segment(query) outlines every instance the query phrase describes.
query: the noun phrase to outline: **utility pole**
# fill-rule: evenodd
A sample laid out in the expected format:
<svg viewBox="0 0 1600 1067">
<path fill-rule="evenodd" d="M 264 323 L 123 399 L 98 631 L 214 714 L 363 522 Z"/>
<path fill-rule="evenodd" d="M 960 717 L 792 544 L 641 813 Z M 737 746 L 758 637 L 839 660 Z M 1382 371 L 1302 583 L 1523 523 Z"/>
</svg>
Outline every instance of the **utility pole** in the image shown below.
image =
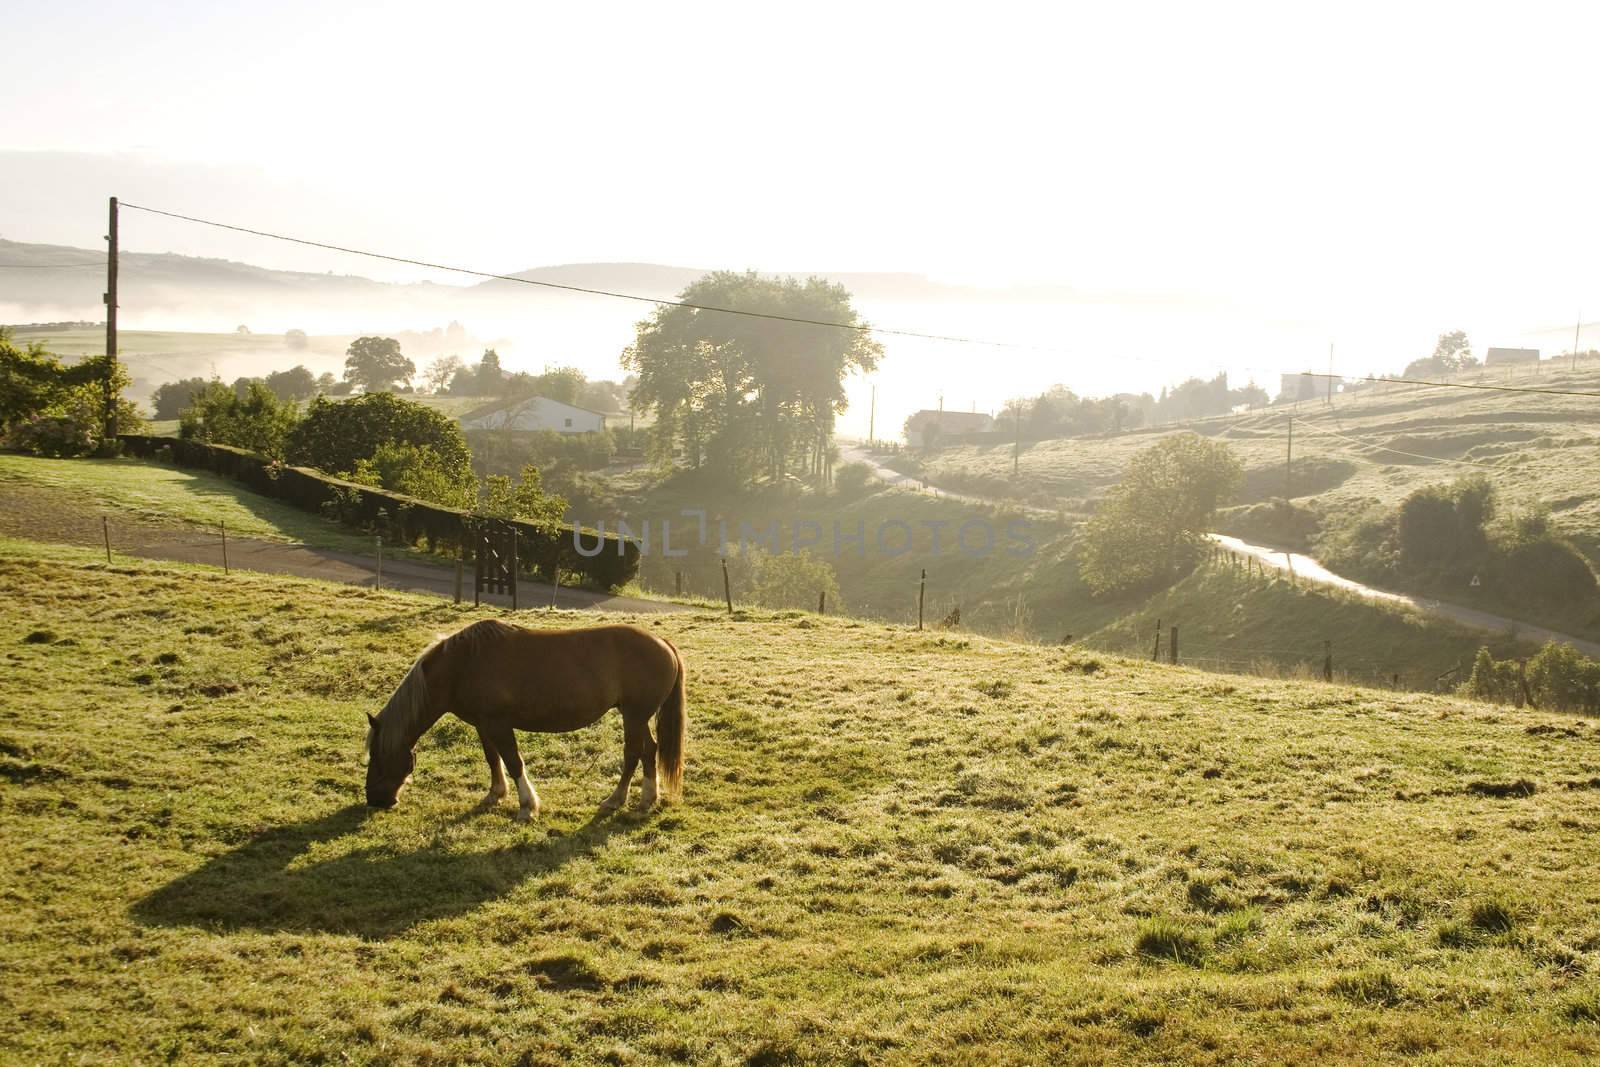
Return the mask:
<svg viewBox="0 0 1600 1067">
<path fill-rule="evenodd" d="M 1291 485 L 1292 481 L 1292 452 L 1293 430 L 1293 418 L 1291 414 L 1288 418 L 1288 430 L 1286 456 L 1285 495 L 1285 501 L 1292 499 Z"/>
<path fill-rule="evenodd" d="M 871 387 L 871 398 L 869 408 L 869 439 L 868 443 L 869 449 L 873 448 L 875 443 L 875 415 L 876 387 L 874 383 Z"/>
<path fill-rule="evenodd" d="M 104 300 L 106 307 L 106 363 L 104 389 L 104 414 L 103 447 L 109 448 L 115 445 L 115 401 L 114 383 L 118 346 L 117 331 L 118 269 L 118 199 L 112 196 L 109 201 L 107 284 Z"/>
<path fill-rule="evenodd" d="M 1329 360 L 1327 384 L 1327 395 L 1326 402 L 1328 406 L 1332 406 L 1332 394 L 1334 378 L 1334 343 L 1330 340 L 1329 353 Z"/>
<path fill-rule="evenodd" d="M 1020 403 L 1013 406 L 1014 428 L 1014 435 L 1013 478 L 1017 477 L 1019 473 L 1020 455 L 1020 430 L 1021 410 Z"/>
<path fill-rule="evenodd" d="M 1577 365 L 1579 346 L 1579 339 L 1581 328 L 1581 309 L 1575 326 L 1572 366 L 1573 371 L 1576 371 Z"/>
</svg>

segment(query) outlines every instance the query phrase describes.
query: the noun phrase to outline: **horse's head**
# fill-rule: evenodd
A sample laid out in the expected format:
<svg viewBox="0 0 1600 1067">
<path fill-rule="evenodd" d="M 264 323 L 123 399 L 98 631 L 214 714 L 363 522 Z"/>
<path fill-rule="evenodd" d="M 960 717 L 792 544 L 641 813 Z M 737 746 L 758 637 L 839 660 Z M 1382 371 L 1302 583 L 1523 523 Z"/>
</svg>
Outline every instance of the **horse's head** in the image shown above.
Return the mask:
<svg viewBox="0 0 1600 1067">
<path fill-rule="evenodd" d="M 401 789 L 410 779 L 415 763 L 413 751 L 402 744 L 395 746 L 388 745 L 381 735 L 384 729 L 378 719 L 369 714 L 369 731 L 367 741 L 368 760 L 366 782 L 366 802 L 369 807 L 387 809 L 395 806 Z"/>
</svg>

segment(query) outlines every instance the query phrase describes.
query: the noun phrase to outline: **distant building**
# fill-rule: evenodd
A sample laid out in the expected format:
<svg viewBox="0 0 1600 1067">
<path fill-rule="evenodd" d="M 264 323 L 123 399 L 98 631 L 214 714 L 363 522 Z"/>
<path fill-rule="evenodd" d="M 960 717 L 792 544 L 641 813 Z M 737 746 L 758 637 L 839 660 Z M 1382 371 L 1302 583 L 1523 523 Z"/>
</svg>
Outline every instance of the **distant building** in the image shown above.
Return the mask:
<svg viewBox="0 0 1600 1067">
<path fill-rule="evenodd" d="M 540 396 L 534 396 L 506 402 L 499 402 L 475 409 L 461 416 L 459 420 L 464 432 L 492 430 L 516 432 L 552 431 L 565 434 L 605 431 L 607 417 L 601 413 Z"/>
<path fill-rule="evenodd" d="M 1318 399 L 1326 394 L 1327 387 L 1324 380 L 1309 371 L 1293 374 L 1282 374 L 1280 378 L 1280 391 L 1276 402 L 1280 403 Z"/>
<path fill-rule="evenodd" d="M 1486 352 L 1485 361 L 1485 367 L 1513 365 L 1537 364 L 1540 360 L 1540 353 L 1539 349 L 1505 348 L 1489 347 Z"/>
<path fill-rule="evenodd" d="M 917 412 L 907 419 L 904 429 L 905 438 L 909 447 L 918 448 L 928 447 L 961 438 L 967 435 L 985 432 L 993 427 L 994 419 L 985 413 L 930 410 L 925 409 Z"/>
</svg>

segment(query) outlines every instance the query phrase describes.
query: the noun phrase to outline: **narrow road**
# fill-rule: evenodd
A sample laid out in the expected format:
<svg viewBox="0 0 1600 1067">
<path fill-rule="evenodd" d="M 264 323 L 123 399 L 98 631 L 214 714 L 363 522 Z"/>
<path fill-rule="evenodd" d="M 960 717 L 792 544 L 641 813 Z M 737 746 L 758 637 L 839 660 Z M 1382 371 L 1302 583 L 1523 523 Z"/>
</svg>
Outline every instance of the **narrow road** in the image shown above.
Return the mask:
<svg viewBox="0 0 1600 1067">
<path fill-rule="evenodd" d="M 1586 655 L 1600 659 L 1600 644 L 1511 618 L 1436 599 L 1380 589 L 1331 572 L 1311 557 L 1251 543 L 1230 536 L 1211 534 L 1213 540 L 1232 551 L 1255 558 L 1266 566 L 1289 572 L 1298 579 L 1338 589 L 1367 598 L 1410 608 L 1427 615 L 1480 631 L 1498 634 L 1513 633 L 1520 639 L 1540 643 L 1551 641 L 1567 644 Z M 939 497 L 961 502 L 1012 507 L 1018 506 L 1007 502 L 943 490 L 929 485 L 924 489 L 922 480 L 885 468 L 862 445 L 841 445 L 841 461 L 865 463 L 880 480 L 891 486 L 915 488 Z"/>
<path fill-rule="evenodd" d="M 1432 598 L 1383 590 L 1330 572 L 1313 558 L 1302 554 L 1252 544 L 1231 536 L 1210 534 L 1211 539 L 1231 551 L 1257 559 L 1264 565 L 1287 572 L 1299 579 L 1347 591 L 1370 599 L 1399 605 L 1476 630 L 1500 634 L 1513 632 L 1518 639 L 1541 643 L 1552 641 L 1568 644 L 1589 657 L 1600 657 L 1600 644 L 1507 617 Z"/>
</svg>

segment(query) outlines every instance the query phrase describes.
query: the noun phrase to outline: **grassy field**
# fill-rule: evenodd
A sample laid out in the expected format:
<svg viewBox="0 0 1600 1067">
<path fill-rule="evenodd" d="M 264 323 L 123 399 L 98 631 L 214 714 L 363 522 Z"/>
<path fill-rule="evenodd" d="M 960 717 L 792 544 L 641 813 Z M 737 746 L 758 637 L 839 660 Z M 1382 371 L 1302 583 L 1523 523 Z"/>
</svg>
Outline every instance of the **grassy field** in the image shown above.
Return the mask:
<svg viewBox="0 0 1600 1067">
<path fill-rule="evenodd" d="M 1510 509 L 1549 505 L 1557 530 L 1574 541 L 1593 563 L 1600 564 L 1600 407 L 1593 398 L 1406 386 L 1385 386 L 1336 399 L 1331 407 L 1311 402 L 1195 424 L 1193 430 L 1229 442 L 1245 465 L 1246 477 L 1239 503 L 1250 504 L 1285 494 L 1287 427 L 1291 415 L 1295 422 L 1293 480 L 1286 495 L 1326 516 L 1351 515 L 1376 505 L 1393 507 L 1414 488 L 1479 472 L 1489 477 Z M 1011 478 L 1011 446 L 951 448 L 927 458 L 927 470 L 936 484 L 996 496 L 1012 496 L 1077 510 L 1115 484 L 1130 457 L 1173 428 L 1157 428 L 1114 437 L 1064 439 L 1023 446 L 1017 479 Z M 1480 384 L 1513 384 L 1519 387 L 1600 391 L 1600 361 L 1585 358 L 1575 373 L 1547 366 L 1538 378 L 1525 371 L 1514 381 L 1485 373 Z"/>
<path fill-rule="evenodd" d="M 92 552 L 0 542 L 0 810 L 8 843 L 0 863 L 0 1057 L 6 1060 L 579 1063 L 1339 1062 L 1591 1062 L 1600 1052 L 1600 900 L 1591 863 L 1600 814 L 1600 730 L 1591 722 L 1438 698 L 1306 683 L 1242 680 L 1118 659 L 790 613 L 651 617 L 689 662 L 690 754 L 684 802 L 653 814 L 594 815 L 614 776 L 620 732 L 613 721 L 579 734 L 524 740 L 547 813 L 533 826 L 467 811 L 485 784 L 476 738 L 448 719 L 419 745 L 417 780 L 394 811 L 371 816 L 360 806 L 362 714 L 376 710 L 423 642 L 475 616 L 431 600 L 289 580 L 92 560 Z M 587 616 L 527 614 L 528 623 L 570 627 Z"/>
<path fill-rule="evenodd" d="M 351 336 L 309 336 L 306 349 L 289 348 L 282 334 L 201 333 L 197 332 L 118 330 L 119 355 L 133 379 L 127 395 L 148 410 L 147 399 L 159 384 L 184 378 L 221 376 L 227 382 L 241 375 L 258 375 L 304 363 L 314 371 L 332 370 L 338 373 Z M 49 351 L 66 358 L 105 354 L 104 327 L 64 330 L 13 330 L 16 343 L 42 342 Z"/>
<path fill-rule="evenodd" d="M 115 529 L 127 526 L 184 526 L 215 530 L 224 522 L 230 534 L 363 553 L 370 551 L 370 539 L 312 514 L 252 492 L 237 483 L 207 472 L 128 459 L 55 459 L 0 453 L 0 496 L 8 511 L 0 530 L 37 539 L 95 543 L 101 536 L 99 515 L 107 516 Z"/>
</svg>

